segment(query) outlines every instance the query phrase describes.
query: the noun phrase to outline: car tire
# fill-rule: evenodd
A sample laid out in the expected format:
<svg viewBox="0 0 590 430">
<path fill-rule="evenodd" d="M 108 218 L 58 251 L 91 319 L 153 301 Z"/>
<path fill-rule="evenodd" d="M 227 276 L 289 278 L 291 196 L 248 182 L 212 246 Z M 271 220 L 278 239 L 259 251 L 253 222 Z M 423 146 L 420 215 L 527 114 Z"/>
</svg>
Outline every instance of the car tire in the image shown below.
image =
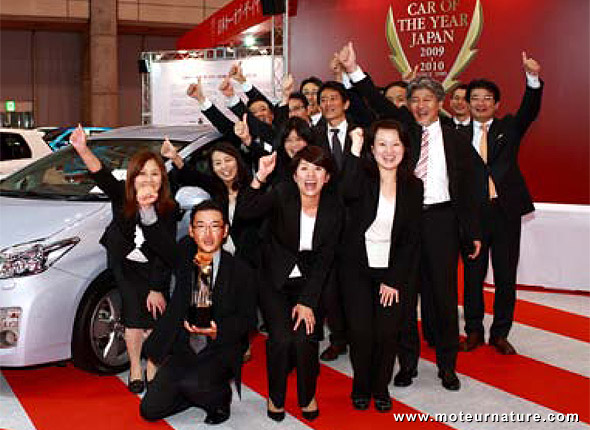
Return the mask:
<svg viewBox="0 0 590 430">
<path fill-rule="evenodd" d="M 77 310 L 72 337 L 72 357 L 75 366 L 93 373 L 106 374 L 118 373 L 127 369 L 129 365 L 124 339 L 124 328 L 121 321 L 122 302 L 120 294 L 113 277 L 109 272 L 103 272 L 89 287 L 83 297 Z"/>
</svg>

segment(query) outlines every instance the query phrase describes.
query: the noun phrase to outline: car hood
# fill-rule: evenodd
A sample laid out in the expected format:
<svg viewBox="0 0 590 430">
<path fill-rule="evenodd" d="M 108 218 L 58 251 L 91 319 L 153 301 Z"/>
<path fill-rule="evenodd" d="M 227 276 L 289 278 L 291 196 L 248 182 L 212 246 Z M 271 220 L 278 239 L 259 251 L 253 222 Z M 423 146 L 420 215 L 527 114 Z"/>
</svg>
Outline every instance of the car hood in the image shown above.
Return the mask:
<svg viewBox="0 0 590 430">
<path fill-rule="evenodd" d="M 7 197 L 0 197 L 0 249 L 25 242 L 49 237 L 67 228 L 80 223 L 103 208 L 108 203 L 102 202 L 72 202 L 53 200 L 26 199 Z"/>
</svg>

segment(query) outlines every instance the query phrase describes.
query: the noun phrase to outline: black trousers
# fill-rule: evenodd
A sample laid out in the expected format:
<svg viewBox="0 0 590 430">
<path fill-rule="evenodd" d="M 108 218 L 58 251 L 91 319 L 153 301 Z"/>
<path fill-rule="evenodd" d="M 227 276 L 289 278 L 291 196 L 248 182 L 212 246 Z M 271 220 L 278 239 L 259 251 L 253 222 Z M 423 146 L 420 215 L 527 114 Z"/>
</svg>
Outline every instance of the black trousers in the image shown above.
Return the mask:
<svg viewBox="0 0 590 430">
<path fill-rule="evenodd" d="M 342 293 L 342 285 L 339 281 L 340 277 L 335 267 L 330 273 L 325 287 L 322 293 L 318 310 L 319 316 L 318 321 L 319 329 L 323 329 L 323 322 L 327 319 L 327 324 L 330 330 L 330 334 L 329 339 L 331 344 L 335 345 L 342 346 L 347 344 L 346 329 L 346 321 L 344 313 Z"/>
<path fill-rule="evenodd" d="M 419 265 L 419 290 L 421 299 L 432 306 L 430 314 L 436 347 L 436 354 L 437 366 L 443 370 L 455 370 L 459 342 L 457 276 L 457 271 L 459 252 L 459 232 L 457 218 L 450 204 L 437 206 L 423 211 L 421 219 L 421 251 Z M 420 353 L 420 345 L 418 341 L 417 316 L 416 307 L 418 290 L 410 288 L 408 300 L 408 322 L 402 325 L 402 342 L 399 352 L 400 366 L 407 369 L 414 369 L 417 365 Z"/>
<path fill-rule="evenodd" d="M 215 408 L 230 405 L 232 392 L 230 386 L 231 370 L 221 365 L 215 355 L 196 355 L 187 349 L 186 353 L 182 353 L 171 356 L 159 369 L 142 400 L 140 406 L 140 413 L 143 418 L 151 421 L 165 418 L 193 406 L 209 411 Z"/>
<path fill-rule="evenodd" d="M 296 358 L 298 404 L 302 407 L 307 406 L 315 395 L 319 365 L 318 324 L 316 320 L 316 328 L 311 335 L 307 335 L 305 324 L 301 323 L 296 331 L 292 330 L 295 322 L 291 316 L 304 282 L 301 278 L 288 280 L 282 291 L 280 291 L 268 285 L 263 285 L 260 297 L 262 311 L 268 328 L 268 338 L 266 343 L 269 396 L 273 404 L 279 408 L 284 407 L 287 387 L 287 379 L 290 368 L 290 360 L 293 351 Z M 317 319 L 317 312 L 314 308 L 314 313 Z"/>
<path fill-rule="evenodd" d="M 403 291 L 399 291 L 400 303 L 394 303 L 390 306 L 385 307 L 380 304 L 379 288 L 383 278 L 384 270 L 363 268 L 356 263 L 341 265 L 341 277 L 344 281 L 343 290 L 345 313 L 349 330 L 350 350 L 351 361 L 354 373 L 353 379 L 352 398 L 364 397 L 389 398 L 388 386 L 392 378 L 402 313 Z"/>
<path fill-rule="evenodd" d="M 517 269 L 520 251 L 521 221 L 520 217 L 512 218 L 507 216 L 497 202 L 493 200 L 484 206 L 481 212 L 483 237 L 480 257 L 475 260 L 470 260 L 463 254 L 464 268 L 464 300 L 465 332 L 470 333 L 479 332 L 483 334 L 484 303 L 483 284 L 487 272 L 490 252 L 493 268 L 495 289 L 494 310 L 494 319 L 490 331 L 490 338 L 507 337 L 512 326 L 516 296 L 515 287 Z"/>
</svg>

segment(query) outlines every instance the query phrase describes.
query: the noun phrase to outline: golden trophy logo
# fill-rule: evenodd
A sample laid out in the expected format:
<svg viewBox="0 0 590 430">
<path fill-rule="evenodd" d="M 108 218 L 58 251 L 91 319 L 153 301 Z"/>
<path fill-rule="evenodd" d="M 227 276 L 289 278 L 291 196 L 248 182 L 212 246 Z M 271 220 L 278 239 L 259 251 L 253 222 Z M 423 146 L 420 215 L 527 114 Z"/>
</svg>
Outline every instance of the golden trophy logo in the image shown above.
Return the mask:
<svg viewBox="0 0 590 430">
<path fill-rule="evenodd" d="M 476 46 L 483 27 L 483 12 L 480 0 L 440 0 L 436 1 L 426 1 L 396 2 L 395 9 L 390 5 L 386 22 L 386 36 L 391 52 L 390 59 L 403 77 L 417 66 L 417 76 L 429 76 L 442 82 L 444 89 L 448 91 L 458 84 L 458 77 L 474 58 L 477 52 Z"/>
</svg>

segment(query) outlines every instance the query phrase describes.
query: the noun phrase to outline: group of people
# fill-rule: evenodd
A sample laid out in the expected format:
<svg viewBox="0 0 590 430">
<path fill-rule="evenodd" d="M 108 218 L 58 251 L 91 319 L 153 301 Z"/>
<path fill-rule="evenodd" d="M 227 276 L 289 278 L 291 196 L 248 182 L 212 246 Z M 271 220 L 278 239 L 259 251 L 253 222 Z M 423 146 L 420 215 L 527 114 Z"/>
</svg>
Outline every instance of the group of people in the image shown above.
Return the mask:
<svg viewBox="0 0 590 430">
<path fill-rule="evenodd" d="M 393 408 L 389 388 L 397 358 L 400 369 L 393 380 L 396 387 L 409 386 L 416 376 L 420 347 L 417 307 L 420 302 L 423 338 L 435 351 L 442 387 L 453 392 L 461 388 L 455 370 L 458 351 L 470 351 L 484 343 L 483 284 L 491 254 L 495 284 L 494 318 L 488 341 L 502 354 L 516 353 L 507 338 L 513 319 L 521 216 L 535 209 L 518 166 L 518 149 L 523 136 L 540 111 L 542 88 L 539 63 L 522 53 L 522 63 L 526 76 L 526 90 L 518 113 L 496 119 L 501 94 L 495 83 L 481 78 L 451 91 L 451 117 L 441 111 L 445 95 L 442 85 L 433 78 L 409 76 L 380 90 L 358 64 L 353 43 L 347 43 L 329 62 L 335 80 L 323 82 L 313 76 L 301 82 L 299 93 L 290 74 L 284 79 L 282 101 L 275 105 L 245 79 L 239 63 L 233 66 L 219 88 L 238 121 L 227 118 L 205 95 L 200 82 L 191 85 L 186 92 L 223 136 L 209 151 L 209 173 L 202 173 L 179 156 L 174 146 L 165 140 L 159 154 L 141 151 L 129 160 L 126 182 L 118 182 L 88 147 L 81 127 L 72 135 L 72 143 L 100 188 L 112 199 L 113 220 L 100 241 L 107 249 L 109 263 L 122 294 L 125 337 L 131 364 L 129 390 L 138 393 L 148 388 L 139 408 L 144 419 L 157 420 L 195 405 L 206 410 L 206 423 L 218 424 L 229 418 L 233 379 L 239 394 L 242 362 L 249 357 L 249 333 L 256 329 L 258 307 L 268 334 L 266 345 L 268 385 L 267 416 L 277 422 L 283 419 L 288 374 L 296 368 L 298 401 L 303 418 L 313 421 L 319 414 L 316 389 L 320 358 L 329 362 L 349 350 L 354 375 L 350 395 L 353 408 L 366 411 L 373 401 L 376 411 L 386 412 Z M 199 288 L 196 273 L 203 258 L 212 262 L 212 321 L 208 328 L 197 327 L 186 322 L 192 291 Z M 176 243 L 176 221 L 180 212 L 171 192 L 187 184 L 204 188 L 212 197 L 192 208 L 188 235 Z M 457 270 L 461 254 L 465 272 L 465 341 L 459 338 Z M 330 329 L 330 346 L 319 354 L 325 321 Z M 241 86 L 249 101 L 245 105 L 234 92 L 233 81 Z M 168 301 L 171 273 L 176 274 L 173 295 Z M 173 169 L 167 173 L 162 159 L 172 159 Z M 142 351 L 148 362 L 145 376 L 141 366 Z"/>
</svg>

